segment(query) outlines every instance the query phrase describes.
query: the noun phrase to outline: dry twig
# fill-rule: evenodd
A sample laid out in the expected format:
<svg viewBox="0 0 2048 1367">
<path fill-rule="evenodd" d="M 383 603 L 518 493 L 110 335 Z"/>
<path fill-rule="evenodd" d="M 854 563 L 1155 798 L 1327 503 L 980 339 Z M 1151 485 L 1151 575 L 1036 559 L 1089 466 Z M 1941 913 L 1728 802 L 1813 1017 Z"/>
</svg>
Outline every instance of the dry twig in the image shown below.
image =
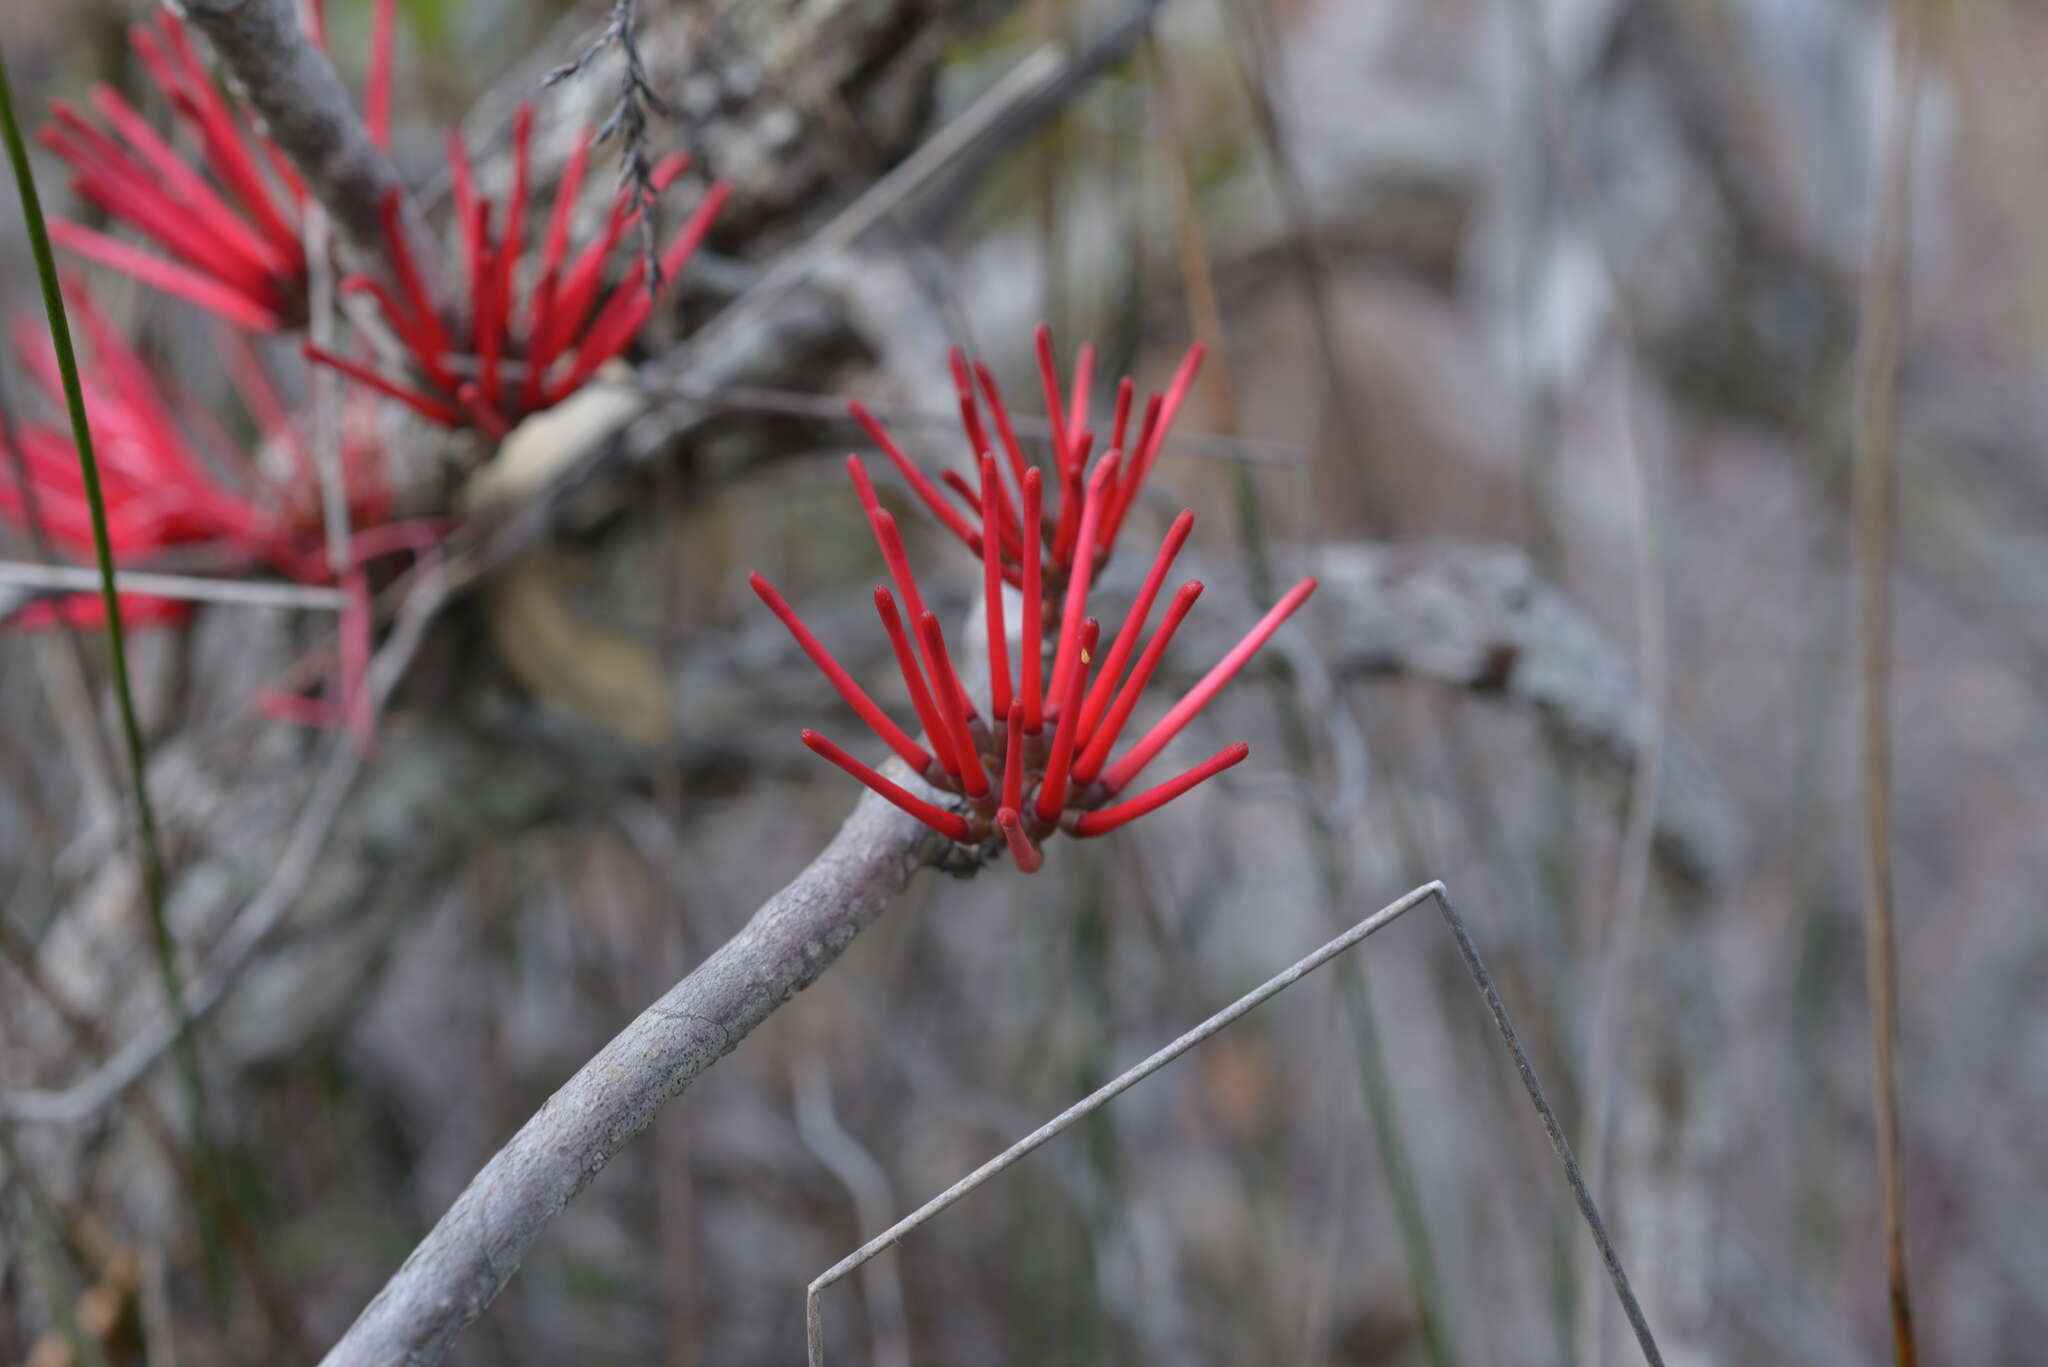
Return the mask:
<svg viewBox="0 0 2048 1367">
<path fill-rule="evenodd" d="M 647 117 L 650 112 L 663 118 L 674 118 L 674 111 L 650 85 L 638 46 L 637 0 L 615 0 L 604 27 L 578 57 L 549 71 L 542 84 L 551 86 L 580 73 L 600 54 L 616 46 L 620 54 L 619 92 L 615 106 L 599 130 L 596 141 L 601 144 L 618 135 L 621 149 L 620 185 L 629 188 L 639 215 L 639 235 L 650 288 L 659 293 L 664 282 L 658 247 L 657 222 L 659 191 L 654 182 L 654 162 L 648 150 Z"/>
<path fill-rule="evenodd" d="M 1896 499 L 1896 384 L 1902 343 L 1923 16 L 1918 0 L 1906 0 L 1896 18 L 1890 117 L 1870 260 L 1865 274 L 1855 378 L 1854 534 L 1865 871 L 1866 967 L 1875 1068 L 1877 1148 L 1894 1360 L 1898 1367 L 1912 1367 L 1917 1358 L 1907 1275 L 1899 1153 L 1897 1070 L 1897 971 L 1893 916 L 1890 816 L 1891 541 Z"/>
</svg>

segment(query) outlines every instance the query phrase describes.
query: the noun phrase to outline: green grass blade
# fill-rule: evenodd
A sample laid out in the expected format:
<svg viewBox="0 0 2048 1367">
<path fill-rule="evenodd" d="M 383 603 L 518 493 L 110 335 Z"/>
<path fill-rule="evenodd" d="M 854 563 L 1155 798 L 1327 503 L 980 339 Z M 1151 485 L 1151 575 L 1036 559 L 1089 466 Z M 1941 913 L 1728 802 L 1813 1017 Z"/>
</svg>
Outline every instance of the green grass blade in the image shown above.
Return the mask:
<svg viewBox="0 0 2048 1367">
<path fill-rule="evenodd" d="M 165 914 L 165 879 L 156 820 L 147 785 L 145 747 L 135 708 L 127 661 L 104 498 L 65 308 L 42 206 L 14 105 L 4 48 L 0 48 L 0 126 L 20 200 L 60 374 L 89 511 L 106 621 L 108 652 L 132 786 L 145 896 L 157 965 L 169 1007 L 178 1026 L 177 1050 L 188 1093 L 192 1144 L 198 1171 L 211 1172 L 202 1076 L 195 1045 L 185 1019 L 182 980 Z M 218 1254 L 209 1202 L 202 1200 L 202 1224 L 208 1232 L 209 1268 L 218 1281 Z"/>
</svg>

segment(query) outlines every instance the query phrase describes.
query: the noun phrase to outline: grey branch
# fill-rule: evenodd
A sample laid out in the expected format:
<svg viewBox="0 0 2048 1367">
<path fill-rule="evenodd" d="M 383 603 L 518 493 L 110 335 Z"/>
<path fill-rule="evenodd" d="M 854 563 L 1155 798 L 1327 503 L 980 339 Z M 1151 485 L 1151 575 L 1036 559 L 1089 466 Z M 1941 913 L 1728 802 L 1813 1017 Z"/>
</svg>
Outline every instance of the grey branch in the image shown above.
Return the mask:
<svg viewBox="0 0 2048 1367">
<path fill-rule="evenodd" d="M 389 192 L 402 189 L 391 160 L 372 142 L 362 118 L 331 63 L 304 32 L 292 0 L 179 0 L 179 7 L 201 31 L 243 96 L 262 118 L 267 135 L 293 160 L 311 193 L 327 211 L 350 249 L 361 261 L 383 263 L 387 258 L 378 207 Z M 407 227 L 421 271 L 428 271 L 435 260 L 405 200 Z"/>
<path fill-rule="evenodd" d="M 796 879 L 762 906 L 740 932 L 624 1029 L 552 1096 L 476 1177 L 324 1360 L 328 1367 L 434 1363 L 505 1285 L 540 1232 L 622 1147 L 650 1123 L 659 1107 L 730 1050 L 780 1005 L 811 982 L 896 899 L 916 871 L 936 858 L 941 841 L 917 821 L 870 793 L 863 798 L 833 841 Z M 898 765 L 897 781 L 914 783 Z"/>
</svg>

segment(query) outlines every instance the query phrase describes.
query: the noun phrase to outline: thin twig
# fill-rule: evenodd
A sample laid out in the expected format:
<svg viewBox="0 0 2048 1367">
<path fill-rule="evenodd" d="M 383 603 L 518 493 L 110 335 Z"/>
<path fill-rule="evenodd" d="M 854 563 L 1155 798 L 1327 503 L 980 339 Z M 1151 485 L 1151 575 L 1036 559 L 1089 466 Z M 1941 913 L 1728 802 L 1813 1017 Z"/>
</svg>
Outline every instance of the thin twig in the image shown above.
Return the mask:
<svg viewBox="0 0 2048 1367">
<path fill-rule="evenodd" d="M 1017 102 L 979 137 L 944 181 L 934 186 L 910 215 L 907 229 L 918 236 L 929 236 L 959 213 L 985 175 L 1062 113 L 1075 96 L 1099 76 L 1125 60 L 1150 29 L 1165 0 L 1136 0 L 1119 16 L 1102 25 L 1081 42 L 1053 76 Z"/>
<path fill-rule="evenodd" d="M 282 582 L 222 579 L 137 571 L 116 570 L 112 576 L 116 593 L 181 600 L 246 606 L 335 611 L 345 606 L 345 597 L 339 590 Z M 0 584 L 55 591 L 90 591 L 100 586 L 99 571 L 82 566 L 52 565 L 0 560 Z"/>
<path fill-rule="evenodd" d="M 1464 924 L 1439 880 L 1415 889 L 1377 911 L 1090 1094 L 980 1166 L 814 1279 L 805 1292 L 806 1333 L 810 1367 L 822 1367 L 824 1359 L 820 1293 L 896 1243 L 910 1232 L 1129 1089 L 1425 901 L 1434 900 L 1514 1062 L 1595 1243 L 1607 1267 L 1617 1294 L 1650 1367 L 1662 1367 L 1661 1355 L 1546 1094 Z"/>
<path fill-rule="evenodd" d="M 595 137 L 599 145 L 618 134 L 621 148 L 620 187 L 627 189 L 640 217 L 638 231 L 650 289 L 658 293 L 663 284 L 656 223 L 660 194 L 654 182 L 654 163 L 647 147 L 647 116 L 650 111 L 663 118 L 674 118 L 674 111 L 650 84 L 638 47 L 637 0 L 613 0 L 613 6 L 598 36 L 574 59 L 549 71 L 542 84 L 549 87 L 580 73 L 600 54 L 616 46 L 622 56 L 617 102 Z"/>
<path fill-rule="evenodd" d="M 1370 450 L 1368 414 L 1353 382 L 1335 313 L 1334 275 L 1317 229 L 1308 192 L 1295 162 L 1291 135 L 1275 98 L 1277 46 L 1267 27 L 1272 17 L 1247 0 L 1232 0 L 1230 10 L 1237 23 L 1237 42 L 1230 43 L 1253 115 L 1253 126 L 1264 149 L 1279 205 L 1288 225 L 1286 248 L 1292 257 L 1317 341 L 1324 416 L 1364 494 L 1353 504 L 1353 516 L 1370 523 L 1387 521 L 1373 510 L 1394 506 L 1365 457 Z M 1379 524 L 1371 529 L 1384 534 L 1389 527 Z"/>
<path fill-rule="evenodd" d="M 1619 377 L 1626 482 L 1629 500 L 1639 675 L 1648 707 L 1643 758 L 1631 774 L 1613 890 L 1613 908 L 1594 988 L 1586 1078 L 1589 1174 L 1596 1189 L 1605 1184 L 1612 1143 L 1614 1106 L 1629 987 L 1647 915 L 1652 845 L 1663 780 L 1663 733 L 1668 696 L 1669 657 L 1663 564 L 1658 550 L 1656 504 L 1646 435 L 1641 429 L 1632 345 Z M 1596 1302 L 1582 1320 L 1581 1356 L 1596 1365 L 1606 1362 L 1608 1343 L 1602 1306 Z"/>
<path fill-rule="evenodd" d="M 1893 915 L 1890 816 L 1891 541 L 1896 499 L 1896 385 L 1902 344 L 1911 222 L 1911 196 L 1922 47 L 1922 5 L 1906 0 L 1895 14 L 1892 105 L 1869 262 L 1864 277 L 1855 379 L 1853 493 L 1865 872 L 1866 967 L 1875 1070 L 1878 1161 L 1894 1361 L 1898 1367 L 1912 1367 L 1917 1359 L 1907 1272 L 1899 1151 L 1897 1064 L 1897 970 Z"/>
<path fill-rule="evenodd" d="M 1355 1023 L 1361 1084 L 1394 1214 L 1425 1353 L 1432 1367 L 1456 1367 L 1457 1357 L 1441 1295 L 1434 1244 L 1384 1060 L 1385 1052 L 1368 984 L 1361 973 L 1343 978 L 1345 1002 Z M 1198 215 L 1183 124 L 1156 41 L 1147 40 L 1148 73 L 1173 201 L 1177 258 L 1195 334 L 1217 359 L 1206 382 L 1210 412 L 1225 429 L 1237 426 L 1236 397 L 1210 249 Z M 1270 550 L 1259 486 L 1242 464 L 1231 467 L 1233 504 L 1254 601 L 1265 601 L 1274 594 Z M 1304 785 L 1315 783 L 1315 752 L 1308 716 L 1294 692 L 1282 687 L 1273 692 L 1291 767 Z M 1333 914 L 1344 905 L 1343 870 L 1328 812 L 1313 799 L 1303 804 L 1311 815 L 1318 885 Z M 1336 344 L 1333 332 L 1319 331 L 1326 373 L 1341 362 L 1326 349 Z"/>
</svg>

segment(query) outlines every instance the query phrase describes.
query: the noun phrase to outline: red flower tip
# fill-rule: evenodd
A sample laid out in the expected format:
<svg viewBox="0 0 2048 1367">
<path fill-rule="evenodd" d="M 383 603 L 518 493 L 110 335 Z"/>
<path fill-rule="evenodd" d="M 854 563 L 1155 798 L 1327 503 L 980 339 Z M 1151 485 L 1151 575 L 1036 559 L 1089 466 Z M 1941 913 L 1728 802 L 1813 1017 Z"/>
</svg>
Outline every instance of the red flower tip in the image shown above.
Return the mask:
<svg viewBox="0 0 2048 1367">
<path fill-rule="evenodd" d="M 1297 583 L 1234 648 L 1151 729 L 1119 762 L 1101 776 L 1104 787 L 1113 794 L 1121 790 L 1215 695 L 1263 645 L 1285 620 L 1313 593 L 1318 583 L 1312 576 Z"/>
<path fill-rule="evenodd" d="M 1095 811 L 1081 812 L 1069 818 L 1067 825 L 1073 835 L 1084 838 L 1105 834 L 1154 811 L 1214 775 L 1241 762 L 1250 752 L 1247 744 L 1240 742 L 1229 746 L 1214 756 L 1182 774 L 1127 801 Z"/>
<path fill-rule="evenodd" d="M 862 507 L 871 518 L 881 511 L 880 505 L 871 480 L 862 461 L 857 454 L 849 454 L 846 461 L 848 473 Z"/>
<path fill-rule="evenodd" d="M 896 725 L 853 679 L 801 620 L 783 597 L 764 576 L 757 572 L 749 575 L 749 585 L 784 625 L 801 648 L 847 703 L 915 772 L 925 773 L 933 758 Z"/>
<path fill-rule="evenodd" d="M 395 39 L 397 0 L 374 0 L 369 67 L 365 79 L 365 120 L 374 145 L 388 153 L 390 149 L 390 101 L 392 62 Z"/>
<path fill-rule="evenodd" d="M 1017 867 L 1024 873 L 1035 873 L 1043 866 L 1044 858 L 1042 850 L 1034 844 L 1022 829 L 1018 811 L 1006 806 L 997 812 L 997 825 L 1007 843 Z"/>
<path fill-rule="evenodd" d="M 959 814 L 942 808 L 912 793 L 850 755 L 828 739 L 811 730 L 803 730 L 800 737 L 805 745 L 893 804 L 956 843 L 971 843 L 972 832 L 968 822 Z"/>
<path fill-rule="evenodd" d="M 978 556 L 981 550 L 979 534 L 954 507 L 945 500 L 931 480 L 911 461 L 878 420 L 857 400 L 849 400 L 848 411 L 887 457 L 931 512 Z"/>
<path fill-rule="evenodd" d="M 1007 711 L 1005 730 L 1005 758 L 1002 787 L 1002 806 L 1013 811 L 1021 809 L 1024 773 L 1022 751 L 1024 734 L 1022 701 L 1013 701 Z"/>
</svg>

